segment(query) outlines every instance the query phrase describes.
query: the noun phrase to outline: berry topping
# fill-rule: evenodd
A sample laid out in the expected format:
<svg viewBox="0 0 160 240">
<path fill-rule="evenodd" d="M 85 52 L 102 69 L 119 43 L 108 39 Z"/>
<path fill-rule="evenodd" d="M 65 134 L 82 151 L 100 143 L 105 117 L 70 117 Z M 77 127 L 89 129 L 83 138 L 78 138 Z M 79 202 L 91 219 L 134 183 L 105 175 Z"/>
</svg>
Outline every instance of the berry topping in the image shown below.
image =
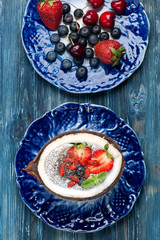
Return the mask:
<svg viewBox="0 0 160 240">
<path fill-rule="evenodd" d="M 119 39 L 121 36 L 121 30 L 120 29 L 115 27 L 115 29 L 114 27 L 111 31 L 111 34 L 112 38 L 117 39 Z"/>
<path fill-rule="evenodd" d="M 100 25 L 97 24 L 95 25 L 91 28 L 91 32 L 95 34 L 99 34 L 101 32 L 101 28 Z"/>
<path fill-rule="evenodd" d="M 71 32 L 69 35 L 69 40 L 74 43 L 78 42 L 79 38 L 79 36 L 77 32 Z"/>
<path fill-rule="evenodd" d="M 52 44 L 58 43 L 60 41 L 60 37 L 59 34 L 55 33 L 50 36 L 50 40 Z"/>
<path fill-rule="evenodd" d="M 94 34 L 90 34 L 88 38 L 88 42 L 91 46 L 95 46 L 99 41 L 99 39 L 98 35 Z"/>
<path fill-rule="evenodd" d="M 87 77 L 88 71 L 86 67 L 82 66 L 78 68 L 76 72 L 76 77 L 79 79 L 85 79 Z"/>
<path fill-rule="evenodd" d="M 87 179 L 90 175 L 90 169 L 88 168 L 86 168 L 85 173 L 85 179 Z"/>
<path fill-rule="evenodd" d="M 92 159 L 91 157 L 91 161 L 95 161 L 99 162 L 99 163 L 98 167 L 96 163 L 96 165 L 93 165 L 89 164 L 88 167 L 90 169 L 90 173 L 93 174 L 98 174 L 102 172 L 110 171 L 113 167 L 113 161 L 112 157 L 108 152 L 107 150 L 99 149 L 100 150 L 96 150 L 93 154 Z M 105 149 L 108 149 L 108 144 L 106 144 L 105 147 Z"/>
<path fill-rule="evenodd" d="M 80 59 L 78 58 L 83 58 L 85 53 L 85 50 L 83 45 L 79 43 L 77 43 L 73 45 L 70 49 L 70 53 L 72 57 L 76 58 Z"/>
<path fill-rule="evenodd" d="M 68 26 L 62 25 L 61 24 L 58 28 L 58 32 L 60 37 L 64 37 L 67 36 L 67 35 L 69 31 L 67 27 Z"/>
<path fill-rule="evenodd" d="M 92 26 L 96 24 L 98 20 L 98 16 L 97 12 L 93 10 L 91 10 L 87 11 L 87 12 L 83 18 L 84 25 L 85 24 L 88 26 Z"/>
<path fill-rule="evenodd" d="M 126 0 L 114 0 L 111 2 L 111 6 L 114 11 L 118 14 L 120 15 L 124 14 L 125 10 L 126 10 L 126 6 L 127 6 Z"/>
<path fill-rule="evenodd" d="M 46 56 L 46 60 L 49 62 L 55 62 L 57 58 L 57 54 L 53 51 L 49 51 Z"/>
<path fill-rule="evenodd" d="M 60 167 L 59 171 L 60 169 L 60 176 L 63 176 L 65 172 L 65 164 L 61 164 Z"/>
<path fill-rule="evenodd" d="M 55 51 L 59 54 L 63 54 L 65 51 L 65 47 L 64 43 L 60 42 L 56 44 L 55 47 Z"/>
<path fill-rule="evenodd" d="M 84 58 L 79 59 L 73 58 L 73 61 L 75 65 L 79 66 L 83 65 L 84 61 Z"/>
<path fill-rule="evenodd" d="M 95 53 L 98 58 L 103 62 L 107 64 L 112 64 L 112 66 L 114 66 L 118 64 L 122 56 L 123 57 L 125 55 L 126 51 L 126 49 L 118 42 L 114 40 L 105 40 L 107 41 L 102 41 L 98 43 L 95 47 Z"/>
<path fill-rule="evenodd" d="M 79 179 L 76 177 L 72 175 L 69 175 L 72 181 L 77 182 L 79 182 Z"/>
<path fill-rule="evenodd" d="M 85 47 L 87 46 L 87 42 L 86 38 L 81 37 L 81 38 L 77 41 Z"/>
<path fill-rule="evenodd" d="M 99 8 L 104 4 L 104 0 L 87 0 L 90 4 L 91 2 L 92 7 L 95 9 Z"/>
<path fill-rule="evenodd" d="M 70 148 L 67 153 L 69 157 L 75 160 L 79 160 L 78 161 L 82 166 L 86 166 L 91 157 L 92 153 L 91 148 L 87 145 L 82 144 L 84 143 L 76 143 L 72 145 L 74 146 Z"/>
<path fill-rule="evenodd" d="M 91 160 L 87 163 L 94 166 L 99 166 L 100 165 L 99 161 L 95 160 Z"/>
<path fill-rule="evenodd" d="M 63 18 L 63 22 L 66 24 L 70 24 L 73 20 L 73 16 L 69 13 L 68 13 L 64 15 Z"/>
<path fill-rule="evenodd" d="M 70 25 L 70 30 L 72 31 L 76 31 L 76 32 L 80 29 L 80 25 L 76 22 L 72 22 Z"/>
<path fill-rule="evenodd" d="M 116 16 L 114 12 L 110 11 L 107 11 L 103 13 L 102 14 L 100 17 L 99 22 L 101 26 L 102 27 L 108 29 L 112 29 L 114 26 L 115 21 L 114 21 Z"/>
<path fill-rule="evenodd" d="M 71 8 L 70 9 L 70 5 L 66 3 L 64 3 L 63 6 L 63 14 L 69 13 Z"/>
<path fill-rule="evenodd" d="M 77 182 L 71 181 L 67 184 L 68 189 L 69 188 L 72 188 L 76 183 Z"/>
<path fill-rule="evenodd" d="M 78 167 L 75 165 L 68 165 L 68 167 L 70 170 L 74 170 Z"/>
<path fill-rule="evenodd" d="M 76 19 L 78 19 L 83 18 L 81 17 L 85 14 L 84 13 L 82 9 L 77 9 L 74 11 L 74 15 Z"/>
<path fill-rule="evenodd" d="M 71 180 L 70 175 L 75 175 L 75 170 L 70 170 L 65 172 L 65 177 L 69 179 L 70 180 Z"/>
<path fill-rule="evenodd" d="M 83 166 L 79 166 L 76 170 L 76 175 L 79 177 L 83 177 L 85 173 L 85 168 Z"/>
<path fill-rule="evenodd" d="M 86 38 L 90 35 L 91 31 L 89 27 L 82 27 L 79 32 L 79 35 L 82 37 Z"/>
<path fill-rule="evenodd" d="M 89 58 L 87 59 L 93 58 L 94 54 L 94 52 L 92 48 L 85 48 L 85 58 Z"/>
<path fill-rule="evenodd" d="M 56 0 L 51 0 L 49 1 L 45 0 L 40 0 L 37 4 L 37 10 L 40 17 L 45 26 L 51 30 L 57 30 L 58 27 L 62 17 L 63 11 L 63 6 L 60 0 L 54 1 Z"/>
<path fill-rule="evenodd" d="M 74 159 L 70 158 L 66 158 L 62 161 L 64 162 L 69 163 L 75 163 Z"/>
<path fill-rule="evenodd" d="M 109 38 L 109 34 L 106 32 L 102 32 L 102 34 L 101 32 L 99 36 L 100 40 L 101 41 L 108 40 Z"/>
<path fill-rule="evenodd" d="M 72 67 L 72 62 L 68 59 L 64 59 L 61 63 L 61 69 L 64 71 L 69 71 Z"/>
<path fill-rule="evenodd" d="M 90 60 L 90 66 L 95 69 L 96 68 L 99 66 L 100 62 L 98 58 L 94 57 L 91 59 Z"/>
</svg>

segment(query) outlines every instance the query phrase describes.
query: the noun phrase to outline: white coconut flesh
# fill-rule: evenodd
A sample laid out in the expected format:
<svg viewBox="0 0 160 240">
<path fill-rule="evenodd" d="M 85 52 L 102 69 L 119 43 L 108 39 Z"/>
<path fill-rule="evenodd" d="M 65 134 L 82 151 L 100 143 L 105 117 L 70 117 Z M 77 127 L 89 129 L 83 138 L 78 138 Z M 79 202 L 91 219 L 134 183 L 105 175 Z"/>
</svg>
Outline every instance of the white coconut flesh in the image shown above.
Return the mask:
<svg viewBox="0 0 160 240">
<path fill-rule="evenodd" d="M 93 134 L 87 133 L 75 133 L 77 134 L 72 134 L 61 136 L 63 137 L 58 138 L 47 145 L 40 156 L 38 164 L 38 171 L 41 178 L 44 184 L 52 191 L 56 194 L 64 197 L 71 198 L 88 198 L 93 197 L 101 193 L 113 183 L 118 176 L 121 170 L 122 164 L 122 154 L 115 146 L 111 144 L 105 139 L 99 136 Z M 74 145 L 71 143 L 80 143 L 78 142 L 86 143 L 90 146 L 92 146 L 92 152 L 98 149 L 104 149 L 104 147 L 107 143 L 109 146 L 108 151 L 112 156 L 114 160 L 113 168 L 108 172 L 106 177 L 104 181 L 100 182 L 98 186 L 96 185 L 91 188 L 83 188 L 77 184 L 72 188 L 67 188 L 67 185 L 70 180 L 64 177 L 60 177 L 59 168 L 60 164 L 66 156 L 68 149 Z"/>
</svg>

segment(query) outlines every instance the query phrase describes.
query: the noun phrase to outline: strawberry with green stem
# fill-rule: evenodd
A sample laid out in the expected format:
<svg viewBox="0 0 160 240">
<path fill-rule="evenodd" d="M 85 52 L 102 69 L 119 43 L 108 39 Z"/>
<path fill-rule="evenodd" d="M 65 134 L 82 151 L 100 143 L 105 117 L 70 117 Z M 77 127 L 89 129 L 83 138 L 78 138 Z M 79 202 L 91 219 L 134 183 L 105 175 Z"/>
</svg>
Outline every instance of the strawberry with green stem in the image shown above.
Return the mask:
<svg viewBox="0 0 160 240">
<path fill-rule="evenodd" d="M 45 26 L 51 30 L 57 30 L 59 25 L 62 18 L 63 12 L 63 5 L 61 1 L 59 0 L 39 0 L 41 1 L 37 2 L 37 10 L 39 14 L 41 19 Z"/>
</svg>

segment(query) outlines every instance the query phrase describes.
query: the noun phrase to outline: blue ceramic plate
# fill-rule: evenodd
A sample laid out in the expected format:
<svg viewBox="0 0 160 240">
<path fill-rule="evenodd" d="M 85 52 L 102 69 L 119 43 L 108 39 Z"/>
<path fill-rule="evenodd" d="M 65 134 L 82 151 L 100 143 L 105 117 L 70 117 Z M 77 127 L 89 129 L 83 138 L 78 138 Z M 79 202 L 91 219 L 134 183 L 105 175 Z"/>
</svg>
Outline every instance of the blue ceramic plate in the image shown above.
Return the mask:
<svg viewBox="0 0 160 240">
<path fill-rule="evenodd" d="M 72 69 L 66 73 L 63 72 L 60 67 L 62 60 L 67 58 L 72 60 L 71 56 L 67 52 L 61 56 L 59 55 L 55 63 L 49 63 L 45 60 L 47 52 L 54 49 L 56 47 L 50 43 L 50 37 L 53 32 L 48 30 L 41 21 L 36 9 L 36 4 L 37 0 L 29 0 L 25 13 L 22 31 L 22 41 L 28 57 L 32 65 L 39 74 L 42 77 L 54 85 L 66 91 L 77 93 L 92 93 L 107 90 L 115 87 L 125 80 L 140 66 L 143 61 L 148 42 L 149 28 L 149 22 L 143 7 L 138 0 L 127 0 L 127 9 L 125 15 L 121 16 L 116 16 L 116 19 L 124 26 L 122 26 L 116 22 L 115 25 L 121 29 L 122 35 L 118 41 L 126 48 L 127 54 L 117 67 L 113 67 L 102 63 L 96 70 L 91 68 L 88 60 L 85 60 L 84 65 L 88 70 L 88 78 L 84 81 L 77 80 L 76 71 L 77 67 L 73 64 Z M 65 0 L 81 9 L 87 5 L 87 0 Z M 105 4 L 103 8 L 99 13 L 109 10 L 111 10 L 111 0 L 105 0 Z M 67 44 L 66 39 L 60 39 Z M 86 12 L 89 8 L 89 7 L 84 10 Z M 127 30 L 129 36 L 127 38 Z M 73 6 L 72 9 L 74 11 Z"/>
<path fill-rule="evenodd" d="M 24 137 L 21 142 L 16 158 L 16 167 L 17 181 L 21 197 L 25 204 L 30 208 L 33 213 L 50 226 L 62 230 L 77 232 L 88 232 L 97 231 L 113 224 L 130 212 L 136 200 L 140 193 L 145 177 L 145 167 L 143 155 L 140 145 L 134 132 L 126 123 L 113 112 L 107 108 L 95 105 L 72 103 L 68 103 L 62 105 L 51 111 L 32 123 L 29 127 Z M 122 177 L 116 186 L 108 193 L 99 199 L 82 202 L 69 201 L 60 199 L 50 193 L 32 176 L 21 170 L 24 168 L 32 161 L 46 142 L 55 136 L 61 133 L 72 130 L 87 129 L 100 132 L 106 134 L 120 145 L 125 161 L 125 168 Z"/>
</svg>

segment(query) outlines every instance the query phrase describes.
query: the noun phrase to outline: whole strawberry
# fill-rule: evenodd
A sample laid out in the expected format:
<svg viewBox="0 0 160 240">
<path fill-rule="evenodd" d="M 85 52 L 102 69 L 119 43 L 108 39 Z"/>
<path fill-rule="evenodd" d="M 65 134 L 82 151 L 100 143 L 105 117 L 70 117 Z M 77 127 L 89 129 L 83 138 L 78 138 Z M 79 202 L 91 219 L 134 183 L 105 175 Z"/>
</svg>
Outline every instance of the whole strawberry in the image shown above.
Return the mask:
<svg viewBox="0 0 160 240">
<path fill-rule="evenodd" d="M 106 40 L 98 43 L 95 47 L 95 53 L 98 59 L 107 64 L 109 64 L 113 66 L 118 65 L 119 62 L 121 58 L 125 55 L 126 51 L 125 47 L 121 46 L 122 45 L 118 42 L 114 40 Z"/>
<path fill-rule="evenodd" d="M 37 4 L 37 10 L 39 14 L 41 19 L 45 26 L 51 30 L 56 30 L 58 27 L 60 23 L 62 17 L 63 11 L 63 6 L 60 0 L 40 0 Z"/>
</svg>

